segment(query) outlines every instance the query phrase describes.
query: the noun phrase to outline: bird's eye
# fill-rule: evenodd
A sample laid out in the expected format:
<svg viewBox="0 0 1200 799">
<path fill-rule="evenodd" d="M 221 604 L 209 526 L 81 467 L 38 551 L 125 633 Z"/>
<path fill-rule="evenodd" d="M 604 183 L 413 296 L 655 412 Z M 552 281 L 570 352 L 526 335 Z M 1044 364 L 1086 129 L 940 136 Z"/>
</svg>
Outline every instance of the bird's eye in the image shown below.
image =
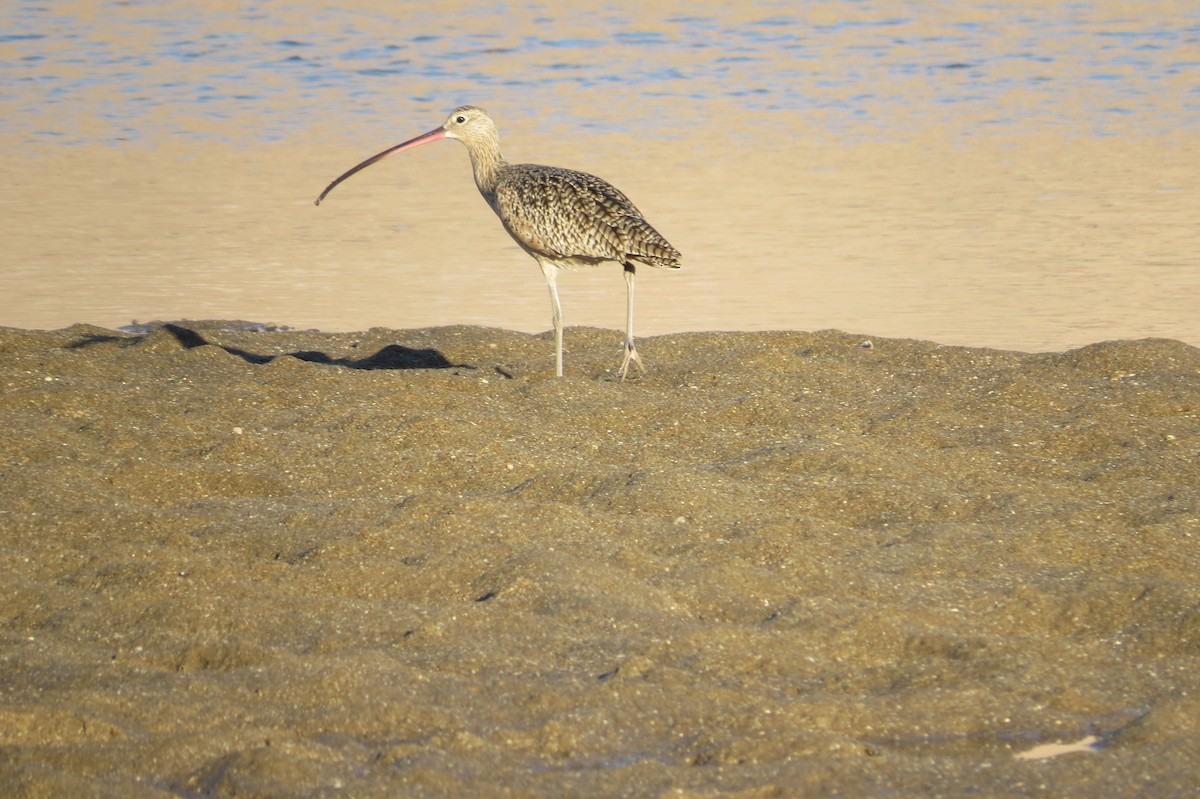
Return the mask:
<svg viewBox="0 0 1200 799">
<path fill-rule="evenodd" d="M 459 124 L 462 124 L 466 122 L 466 118 L 464 115 L 460 115 L 455 118 L 455 122 Z"/>
</svg>

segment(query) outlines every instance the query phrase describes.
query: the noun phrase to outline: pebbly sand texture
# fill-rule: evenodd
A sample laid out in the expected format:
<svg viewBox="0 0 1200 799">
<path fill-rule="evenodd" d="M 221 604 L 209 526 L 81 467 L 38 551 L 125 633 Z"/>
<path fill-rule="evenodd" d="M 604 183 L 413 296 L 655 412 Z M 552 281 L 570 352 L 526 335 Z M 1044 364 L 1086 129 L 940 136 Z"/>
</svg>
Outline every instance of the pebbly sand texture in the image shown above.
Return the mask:
<svg viewBox="0 0 1200 799">
<path fill-rule="evenodd" d="M 553 380 L 550 337 L 470 327 L 337 334 L 259 331 L 225 323 L 180 323 L 137 336 L 82 325 L 48 333 L 0 328 L 0 530 L 0 795 L 16 797 L 773 796 L 1185 796 L 1195 788 L 1200 729 L 1200 350 L 1172 340 L 1111 341 L 1053 355 L 961 348 L 840 333 L 680 333 L 639 342 L 649 372 L 626 385 L 613 381 L 621 334 L 587 327 L 567 330 L 566 379 Z"/>
</svg>

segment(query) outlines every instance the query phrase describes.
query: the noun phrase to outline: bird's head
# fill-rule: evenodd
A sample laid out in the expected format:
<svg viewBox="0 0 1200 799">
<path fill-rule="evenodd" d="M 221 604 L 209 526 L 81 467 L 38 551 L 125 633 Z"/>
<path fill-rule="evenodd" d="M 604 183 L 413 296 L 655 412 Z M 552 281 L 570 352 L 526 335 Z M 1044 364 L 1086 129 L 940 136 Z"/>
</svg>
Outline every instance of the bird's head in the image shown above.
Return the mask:
<svg viewBox="0 0 1200 799">
<path fill-rule="evenodd" d="M 457 108 L 450 114 L 442 128 L 445 138 L 449 138 L 461 140 L 465 143 L 473 141 L 487 140 L 496 143 L 500 140 L 496 125 L 484 109 L 473 106 L 465 105 Z"/>
</svg>

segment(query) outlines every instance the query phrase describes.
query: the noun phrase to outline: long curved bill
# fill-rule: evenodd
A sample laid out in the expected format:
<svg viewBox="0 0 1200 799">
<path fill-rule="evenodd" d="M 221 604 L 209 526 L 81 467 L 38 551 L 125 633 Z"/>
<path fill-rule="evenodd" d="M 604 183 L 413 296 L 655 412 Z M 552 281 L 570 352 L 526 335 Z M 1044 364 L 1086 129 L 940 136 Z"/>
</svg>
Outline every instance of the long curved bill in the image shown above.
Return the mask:
<svg viewBox="0 0 1200 799">
<path fill-rule="evenodd" d="M 319 205 L 324 198 L 339 184 L 358 172 L 375 163 L 395 153 L 444 138 L 446 131 L 440 127 L 415 138 L 392 147 L 371 157 L 347 171 L 332 182 L 324 189 L 315 201 L 315 205 Z"/>
</svg>

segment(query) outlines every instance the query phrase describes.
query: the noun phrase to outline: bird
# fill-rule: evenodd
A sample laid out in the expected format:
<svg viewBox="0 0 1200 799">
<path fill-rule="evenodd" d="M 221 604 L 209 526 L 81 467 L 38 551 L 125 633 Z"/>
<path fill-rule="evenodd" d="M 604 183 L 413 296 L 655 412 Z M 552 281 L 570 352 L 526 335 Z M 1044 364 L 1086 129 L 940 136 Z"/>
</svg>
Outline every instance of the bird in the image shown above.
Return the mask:
<svg viewBox="0 0 1200 799">
<path fill-rule="evenodd" d="M 623 383 L 632 365 L 645 369 L 635 347 L 633 331 L 634 288 L 637 264 L 676 269 L 681 267 L 681 254 L 649 223 L 625 194 L 603 179 L 582 171 L 535 164 L 509 164 L 501 155 L 499 130 L 486 111 L 470 104 L 453 109 L 442 126 L 371 156 L 332 181 L 315 201 L 317 206 L 337 185 L 369 166 L 393 154 L 442 139 L 456 139 L 467 147 L 476 186 L 513 240 L 539 264 L 550 293 L 555 341 L 556 376 L 563 377 L 563 318 L 556 280 L 559 269 L 613 262 L 622 264 L 627 288 L 626 330 L 623 360 L 618 372 Z"/>
</svg>

